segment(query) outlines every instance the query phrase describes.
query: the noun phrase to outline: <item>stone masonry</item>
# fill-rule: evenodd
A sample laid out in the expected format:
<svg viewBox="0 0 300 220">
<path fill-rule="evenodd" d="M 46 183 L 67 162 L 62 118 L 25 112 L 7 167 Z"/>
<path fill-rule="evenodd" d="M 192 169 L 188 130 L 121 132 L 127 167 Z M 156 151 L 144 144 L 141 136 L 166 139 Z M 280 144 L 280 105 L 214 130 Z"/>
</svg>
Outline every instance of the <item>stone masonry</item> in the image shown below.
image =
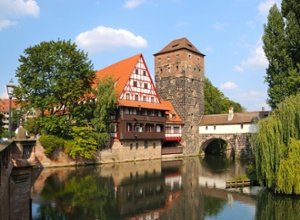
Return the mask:
<svg viewBox="0 0 300 220">
<path fill-rule="evenodd" d="M 162 99 L 171 101 L 176 110 L 183 120 L 184 124 L 182 135 L 182 144 L 184 147 L 183 155 L 187 155 L 198 154 L 200 141 L 199 142 L 198 125 L 200 117 L 204 112 L 204 56 L 190 41 L 185 38 L 181 38 L 171 42 L 159 52 L 155 54 L 155 78 L 157 90 Z"/>
</svg>

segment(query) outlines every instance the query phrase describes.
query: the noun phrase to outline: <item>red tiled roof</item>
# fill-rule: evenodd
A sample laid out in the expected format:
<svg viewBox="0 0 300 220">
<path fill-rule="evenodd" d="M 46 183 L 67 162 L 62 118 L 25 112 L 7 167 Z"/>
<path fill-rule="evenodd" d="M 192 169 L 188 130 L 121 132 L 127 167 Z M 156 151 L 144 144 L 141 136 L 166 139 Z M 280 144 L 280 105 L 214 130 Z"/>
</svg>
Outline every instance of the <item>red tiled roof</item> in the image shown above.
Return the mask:
<svg viewBox="0 0 300 220">
<path fill-rule="evenodd" d="M 5 112 L 9 112 L 9 99 L 0 99 L 0 112 L 5 113 Z M 12 109 L 16 109 L 18 106 L 18 105 L 15 100 L 12 100 Z"/>
<path fill-rule="evenodd" d="M 116 88 L 117 96 L 119 97 L 122 92 L 134 69 L 138 61 L 142 56 L 142 54 L 138 54 L 136 55 L 128 58 L 115 63 L 96 72 L 96 76 L 94 82 L 94 87 L 98 84 L 100 80 L 106 77 L 112 77 L 116 82 Z"/>
<path fill-rule="evenodd" d="M 151 109 L 162 110 L 166 110 L 170 109 L 168 107 L 161 103 L 155 103 L 139 101 L 125 100 L 118 99 L 118 105 L 121 106 L 133 107 L 142 108 Z"/>
<path fill-rule="evenodd" d="M 170 117 L 167 117 L 167 119 L 166 123 L 181 124 L 183 124 L 183 122 L 180 117 L 175 110 L 171 102 L 169 101 L 162 101 L 162 103 L 165 107 L 166 105 L 167 110 L 167 114 L 170 114 Z"/>
<path fill-rule="evenodd" d="M 232 120 L 228 120 L 228 114 L 223 114 L 207 115 L 203 115 L 200 120 L 200 125 L 217 125 L 236 124 L 247 123 L 251 123 L 257 119 L 260 119 L 265 117 L 268 116 L 269 112 L 267 111 L 258 111 L 256 112 L 250 112 L 234 113 Z"/>
<path fill-rule="evenodd" d="M 200 52 L 187 38 L 183 37 L 184 38 L 177 39 L 172 41 L 161 50 L 155 54 L 153 55 L 155 56 L 157 55 L 166 53 L 179 50 L 182 49 L 186 49 L 192 52 L 199 54 L 203 56 L 206 56 Z"/>
</svg>

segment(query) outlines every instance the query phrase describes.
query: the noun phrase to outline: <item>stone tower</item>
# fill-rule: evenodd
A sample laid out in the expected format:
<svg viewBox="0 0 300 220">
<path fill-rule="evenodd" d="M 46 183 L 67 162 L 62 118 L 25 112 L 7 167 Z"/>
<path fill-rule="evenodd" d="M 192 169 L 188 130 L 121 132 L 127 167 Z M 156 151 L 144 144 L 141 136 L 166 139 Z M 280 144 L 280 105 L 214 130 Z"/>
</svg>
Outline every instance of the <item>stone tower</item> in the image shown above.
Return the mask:
<svg viewBox="0 0 300 220">
<path fill-rule="evenodd" d="M 181 38 L 172 41 L 161 50 L 154 55 L 155 59 L 155 75 L 156 87 L 159 94 L 163 99 L 171 101 L 176 110 L 184 121 L 182 141 L 184 148 L 184 155 L 197 154 L 196 149 L 199 144 L 198 135 L 198 126 L 201 115 L 204 114 L 204 59 L 205 55 L 200 52 L 187 38 Z"/>
</svg>

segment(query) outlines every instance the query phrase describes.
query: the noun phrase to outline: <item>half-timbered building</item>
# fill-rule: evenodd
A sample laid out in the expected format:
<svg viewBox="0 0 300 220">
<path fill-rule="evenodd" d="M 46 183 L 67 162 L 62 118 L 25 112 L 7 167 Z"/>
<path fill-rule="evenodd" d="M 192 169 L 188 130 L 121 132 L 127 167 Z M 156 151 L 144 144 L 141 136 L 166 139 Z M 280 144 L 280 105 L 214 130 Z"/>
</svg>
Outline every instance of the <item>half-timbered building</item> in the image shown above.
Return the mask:
<svg viewBox="0 0 300 220">
<path fill-rule="evenodd" d="M 142 54 L 138 54 L 113 64 L 96 72 L 96 76 L 95 83 L 98 84 L 100 80 L 106 77 L 111 77 L 115 82 L 115 88 L 117 95 L 117 107 L 115 131 L 113 135 L 115 139 L 115 145 L 122 147 L 121 152 L 126 152 L 130 154 L 127 159 L 133 157 L 141 159 L 141 154 L 146 154 L 149 158 L 149 152 L 144 150 L 151 148 L 151 152 L 157 157 L 161 157 L 161 149 L 163 141 L 173 140 L 180 141 L 181 133 L 181 120 L 175 111 L 170 102 L 165 102 L 160 99 Z M 137 151 L 143 147 L 143 153 Z M 179 125 L 176 128 L 175 124 Z M 166 128 L 168 132 L 166 134 Z"/>
</svg>

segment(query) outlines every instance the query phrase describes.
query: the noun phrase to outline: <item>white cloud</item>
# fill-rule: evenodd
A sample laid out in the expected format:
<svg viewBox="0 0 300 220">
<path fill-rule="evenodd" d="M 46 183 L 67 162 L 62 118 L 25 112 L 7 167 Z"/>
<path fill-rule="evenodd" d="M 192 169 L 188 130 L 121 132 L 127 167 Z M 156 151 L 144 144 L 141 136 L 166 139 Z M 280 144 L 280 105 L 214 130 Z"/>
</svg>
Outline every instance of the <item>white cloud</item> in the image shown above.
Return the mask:
<svg viewBox="0 0 300 220">
<path fill-rule="evenodd" d="M 213 25 L 214 29 L 219 30 L 223 30 L 227 28 L 229 26 L 228 23 L 223 23 L 225 22 L 220 23 L 222 22 L 218 22 Z"/>
<path fill-rule="evenodd" d="M 144 0 L 126 0 L 124 6 L 125 8 L 132 9 L 137 7 L 146 1 Z"/>
<path fill-rule="evenodd" d="M 250 54 L 249 55 L 246 59 L 242 60 L 240 64 L 235 66 L 234 69 L 235 72 L 242 72 L 246 70 L 246 69 L 251 70 L 264 70 L 266 69 L 268 65 L 268 61 L 265 55 L 264 51 L 262 47 L 262 40 L 258 41 L 256 45 L 250 50 Z"/>
<path fill-rule="evenodd" d="M 127 30 L 123 29 L 114 29 L 110 27 L 99 26 L 91 30 L 81 33 L 77 36 L 75 40 L 78 45 L 82 48 L 90 52 L 100 52 L 107 51 L 118 48 L 127 47 L 138 48 L 142 48 L 147 47 L 147 41 L 142 37 L 134 34 Z"/>
<path fill-rule="evenodd" d="M 265 15 L 267 15 L 269 11 L 269 10 L 274 4 L 278 4 L 276 5 L 279 6 L 281 1 L 282 0 L 265 0 L 261 2 L 260 2 L 258 6 L 258 10 L 260 14 Z"/>
<path fill-rule="evenodd" d="M 211 47 L 208 47 L 204 48 L 203 52 L 204 50 L 204 53 L 209 53 L 213 52 L 213 48 Z"/>
<path fill-rule="evenodd" d="M 4 29 L 12 26 L 16 24 L 16 20 L 20 18 L 22 16 L 31 16 L 38 17 L 40 12 L 40 8 L 35 0 L 0 0 L 0 31 Z"/>
<path fill-rule="evenodd" d="M 0 20 L 0 31 L 11 26 L 15 25 L 16 23 L 13 21 L 6 19 L 2 20 Z"/>
<path fill-rule="evenodd" d="M 228 90 L 237 88 L 237 86 L 234 82 L 230 81 L 228 81 L 220 85 L 220 88 L 224 90 L 224 89 L 228 89 Z"/>
<path fill-rule="evenodd" d="M 36 1 L 34 0 L 0 0 L 0 11 L 1 16 L 6 16 L 4 17 L 13 16 L 20 16 L 29 15 L 37 17 L 39 15 L 40 11 L 40 9 Z"/>
<path fill-rule="evenodd" d="M 234 73 L 235 72 L 241 73 L 245 71 L 244 70 L 240 65 L 236 65 L 233 69 Z"/>
</svg>

